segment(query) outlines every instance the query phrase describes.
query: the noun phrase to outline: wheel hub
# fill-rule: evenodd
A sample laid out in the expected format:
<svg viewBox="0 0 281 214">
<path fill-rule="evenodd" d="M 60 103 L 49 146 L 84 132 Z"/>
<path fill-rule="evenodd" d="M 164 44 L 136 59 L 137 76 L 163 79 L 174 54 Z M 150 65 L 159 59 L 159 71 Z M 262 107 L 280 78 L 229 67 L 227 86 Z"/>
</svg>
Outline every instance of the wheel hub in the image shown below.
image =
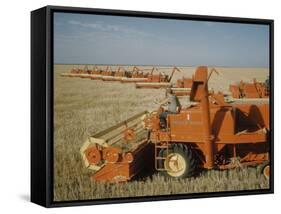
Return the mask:
<svg viewBox="0 0 281 214">
<path fill-rule="evenodd" d="M 185 173 L 186 167 L 186 162 L 183 156 L 177 153 L 170 153 L 165 160 L 164 165 L 165 169 L 166 169 L 168 174 L 173 177 L 178 177 Z"/>
</svg>

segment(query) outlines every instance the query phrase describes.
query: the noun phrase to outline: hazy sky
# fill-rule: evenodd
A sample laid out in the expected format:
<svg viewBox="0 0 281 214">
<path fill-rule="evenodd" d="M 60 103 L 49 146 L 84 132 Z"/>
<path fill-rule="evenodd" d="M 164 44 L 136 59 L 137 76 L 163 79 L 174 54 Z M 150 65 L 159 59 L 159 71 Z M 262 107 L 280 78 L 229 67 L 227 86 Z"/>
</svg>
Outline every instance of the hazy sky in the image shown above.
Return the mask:
<svg viewBox="0 0 281 214">
<path fill-rule="evenodd" d="M 95 15 L 60 13 L 55 13 L 54 18 L 54 59 L 55 63 L 86 64 L 137 64 L 142 65 L 146 64 L 165 65 L 205 65 L 228 66 L 244 66 L 267 67 L 269 64 L 269 25 L 241 24 L 213 22 L 178 20 L 144 18 L 111 16 Z"/>
</svg>

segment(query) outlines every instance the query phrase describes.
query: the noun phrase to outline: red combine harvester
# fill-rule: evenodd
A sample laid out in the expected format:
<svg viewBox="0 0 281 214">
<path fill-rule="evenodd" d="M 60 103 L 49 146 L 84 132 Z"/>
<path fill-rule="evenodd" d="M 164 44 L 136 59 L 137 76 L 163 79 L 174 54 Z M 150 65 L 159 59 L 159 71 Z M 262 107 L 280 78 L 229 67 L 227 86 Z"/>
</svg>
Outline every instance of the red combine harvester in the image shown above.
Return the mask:
<svg viewBox="0 0 281 214">
<path fill-rule="evenodd" d="M 96 79 L 101 79 L 102 78 L 101 71 L 102 73 L 102 69 L 98 68 L 98 66 L 93 66 L 93 68 L 91 72 L 90 71 L 90 75 L 89 78 L 93 80 Z"/>
<path fill-rule="evenodd" d="M 147 80 L 148 73 L 144 73 L 144 71 L 145 69 L 140 70 L 137 66 L 134 66 L 132 71 L 130 72 L 126 72 L 126 74 L 121 80 L 122 83 L 128 83 L 143 82 Z"/>
<path fill-rule="evenodd" d="M 62 73 L 61 76 L 68 77 L 74 77 L 89 78 L 92 71 L 88 69 L 88 68 L 87 64 L 83 69 L 77 68 L 70 69 L 72 70 L 68 73 Z"/>
<path fill-rule="evenodd" d="M 80 73 L 80 69 L 76 68 L 73 68 L 69 71 L 71 72 L 65 73 L 61 73 L 60 76 L 65 77 L 79 77 Z"/>
<path fill-rule="evenodd" d="M 156 111 L 148 112 L 143 112 L 131 118 L 88 138 L 80 150 L 85 166 L 94 172 L 91 179 L 98 181 L 113 182 L 123 182 L 128 181 L 142 174 L 155 170 L 166 176 L 177 178 L 183 178 L 193 176 L 201 169 L 229 169 L 244 166 L 255 166 L 262 163 L 262 173 L 268 178 L 270 174 L 269 151 L 270 128 L 269 121 L 269 102 L 264 100 L 244 101 L 226 103 L 220 94 L 208 93 L 208 82 L 211 73 L 205 65 L 197 68 L 192 80 L 190 96 L 191 105 L 187 107 L 178 105 L 175 112 L 170 112 L 161 106 Z M 177 96 L 171 96 L 174 100 Z"/>
<path fill-rule="evenodd" d="M 171 88 L 171 93 L 177 96 L 189 96 L 191 91 L 192 83 L 193 83 L 192 78 L 188 78 L 184 77 L 182 79 L 178 79 L 176 83 L 176 85 Z M 208 76 L 211 76 L 213 72 L 219 74 L 217 70 L 215 68 L 211 68 L 210 71 L 210 75 Z"/>
<path fill-rule="evenodd" d="M 185 96 L 190 95 L 192 83 L 192 78 L 188 78 L 184 77 L 182 79 L 178 79 L 176 83 L 176 85 L 171 88 L 171 93 L 177 96 Z"/>
<path fill-rule="evenodd" d="M 80 69 L 79 72 L 80 75 L 78 76 L 81 78 L 91 78 L 92 70 L 89 69 L 87 65 L 83 68 L 85 69 Z"/>
<path fill-rule="evenodd" d="M 269 80 L 267 79 L 264 83 L 262 82 L 257 82 L 256 79 L 253 79 L 253 83 L 246 83 L 242 81 L 241 80 L 239 84 L 229 86 L 229 90 L 231 93 L 233 98 L 268 98 L 269 96 L 270 91 L 269 88 Z"/>
<path fill-rule="evenodd" d="M 104 69 L 99 68 L 98 70 L 97 68 L 93 74 L 91 74 L 90 78 L 93 80 L 102 80 L 103 76 L 112 76 L 113 74 L 113 73 L 110 66 L 106 66 L 106 68 Z"/>
<path fill-rule="evenodd" d="M 121 81 L 122 78 L 126 76 L 126 70 L 122 67 L 120 65 L 116 71 L 113 71 L 112 76 L 102 76 L 102 80 L 107 81 Z"/>
<path fill-rule="evenodd" d="M 136 84 L 136 88 L 150 88 L 155 89 L 164 88 L 168 88 L 172 86 L 171 81 L 173 76 L 175 72 L 176 71 L 181 72 L 179 71 L 181 70 L 176 67 L 174 67 L 170 76 L 163 73 L 164 72 L 159 72 L 159 69 L 154 67 L 153 66 L 152 72 L 147 76 L 147 80 L 144 82 L 137 82 Z M 155 71 L 158 71 L 158 74 L 154 74 Z"/>
</svg>

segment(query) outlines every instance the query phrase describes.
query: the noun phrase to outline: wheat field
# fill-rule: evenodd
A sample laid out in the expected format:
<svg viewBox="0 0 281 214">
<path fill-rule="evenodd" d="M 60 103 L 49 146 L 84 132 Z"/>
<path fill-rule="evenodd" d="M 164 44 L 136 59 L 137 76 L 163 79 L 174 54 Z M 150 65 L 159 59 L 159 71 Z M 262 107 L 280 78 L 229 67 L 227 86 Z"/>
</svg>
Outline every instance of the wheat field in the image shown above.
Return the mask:
<svg viewBox="0 0 281 214">
<path fill-rule="evenodd" d="M 259 167 L 243 168 L 221 171 L 216 170 L 204 171 L 197 177 L 185 179 L 172 179 L 160 176 L 156 173 L 150 176 L 141 179 L 119 184 L 103 183 L 94 182 L 90 180 L 91 171 L 85 169 L 79 153 L 79 149 L 88 136 L 92 135 L 140 112 L 147 109 L 157 109 L 158 106 L 157 101 L 164 99 L 165 95 L 165 89 L 152 90 L 150 89 L 135 89 L 134 84 L 122 84 L 118 82 L 104 82 L 100 80 L 95 80 L 76 78 L 61 77 L 59 73 L 68 72 L 73 66 L 71 65 L 54 65 L 54 184 L 53 195 L 54 201 L 83 200 L 143 196 L 180 194 L 187 193 L 210 192 L 242 190 L 263 189 L 269 188 L 269 182 L 259 173 Z M 243 81 L 250 81 L 255 77 L 260 81 L 264 81 L 268 75 L 268 69 L 260 68 L 216 68 L 222 74 L 212 76 L 209 86 L 215 90 L 227 92 L 228 84 L 239 81 L 243 75 Z M 172 81 L 175 82 L 177 78 L 184 76 L 189 77 L 193 74 L 194 68 L 191 67 L 181 68 L 184 72 L 176 73 Z M 186 102 L 183 98 L 182 103 Z"/>
</svg>

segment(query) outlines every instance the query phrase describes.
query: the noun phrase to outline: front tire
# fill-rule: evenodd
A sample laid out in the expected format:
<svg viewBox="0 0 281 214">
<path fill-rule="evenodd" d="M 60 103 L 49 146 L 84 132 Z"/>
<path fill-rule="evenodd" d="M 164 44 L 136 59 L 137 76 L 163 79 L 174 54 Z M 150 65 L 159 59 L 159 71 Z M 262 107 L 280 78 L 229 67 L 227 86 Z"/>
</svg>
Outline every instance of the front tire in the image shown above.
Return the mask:
<svg viewBox="0 0 281 214">
<path fill-rule="evenodd" d="M 184 178 L 193 176 L 197 167 L 197 162 L 194 157 L 192 150 L 185 145 L 183 144 L 172 144 L 167 155 L 167 150 L 162 149 L 159 153 L 160 158 L 161 157 L 167 157 L 164 159 L 159 160 L 159 165 L 166 170 L 162 171 L 161 172 L 162 175 L 174 178 Z"/>
<path fill-rule="evenodd" d="M 267 180 L 268 179 L 270 178 L 270 166 L 269 161 L 264 162 L 261 166 L 261 172 L 264 176 Z"/>
</svg>

